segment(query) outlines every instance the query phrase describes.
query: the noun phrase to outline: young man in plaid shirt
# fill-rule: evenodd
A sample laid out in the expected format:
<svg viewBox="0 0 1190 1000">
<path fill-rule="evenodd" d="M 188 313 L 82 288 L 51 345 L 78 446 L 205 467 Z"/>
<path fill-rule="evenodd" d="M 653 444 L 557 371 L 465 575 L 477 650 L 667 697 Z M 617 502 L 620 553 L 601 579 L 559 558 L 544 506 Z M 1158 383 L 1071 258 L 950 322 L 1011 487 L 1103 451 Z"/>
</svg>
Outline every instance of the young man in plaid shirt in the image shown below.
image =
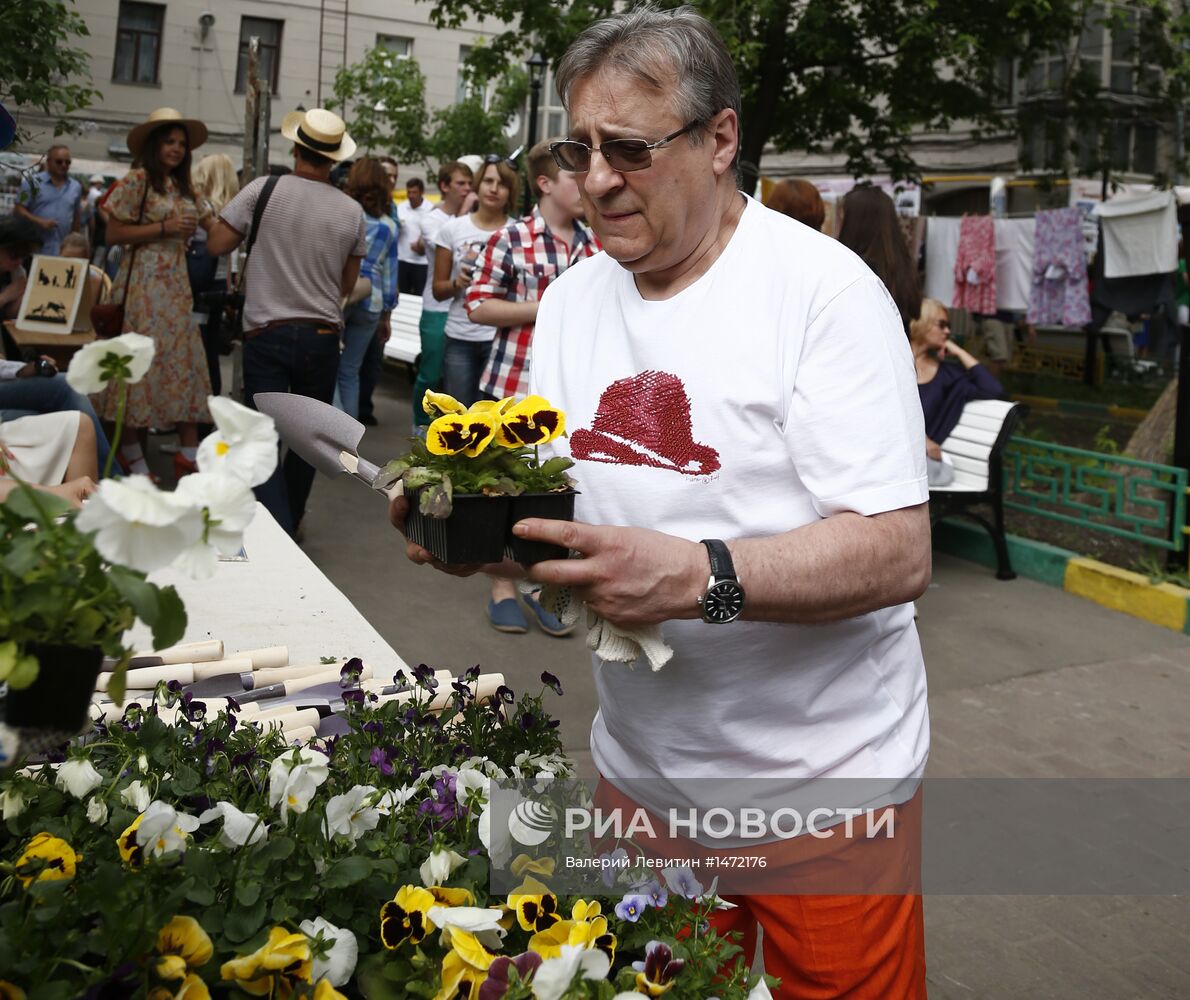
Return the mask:
<svg viewBox="0 0 1190 1000">
<path fill-rule="evenodd" d="M 493 234 L 481 258 L 464 303 L 472 322 L 497 327 L 489 359 L 480 381 L 481 393 L 494 398 L 528 395 L 531 340 L 539 302 L 549 283 L 569 266 L 598 252 L 601 248 L 595 236 L 580 221 L 582 209 L 578 186 L 573 173 L 560 171 L 549 151 L 549 141 L 540 142 L 531 149 L 526 159 L 528 174 L 538 204 L 530 215 Z"/>
</svg>

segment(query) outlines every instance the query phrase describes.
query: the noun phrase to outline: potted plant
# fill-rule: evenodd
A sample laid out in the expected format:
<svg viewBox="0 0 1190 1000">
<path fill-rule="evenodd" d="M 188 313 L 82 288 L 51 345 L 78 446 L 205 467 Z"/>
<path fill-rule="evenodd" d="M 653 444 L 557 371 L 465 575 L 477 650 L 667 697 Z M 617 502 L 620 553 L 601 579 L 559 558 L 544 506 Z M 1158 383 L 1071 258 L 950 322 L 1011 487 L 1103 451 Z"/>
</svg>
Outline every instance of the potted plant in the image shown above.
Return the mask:
<svg viewBox="0 0 1190 1000">
<path fill-rule="evenodd" d="M 174 564 L 196 578 L 213 574 L 220 553 L 232 555 L 241 547 L 243 532 L 256 510 L 251 487 L 266 480 L 276 462 L 277 436 L 271 419 L 222 397 L 210 397 L 209 404 L 217 429 L 204 440 L 198 455 L 199 472 L 182 480 L 174 493 L 162 491 L 146 475 L 104 479 L 79 511 L 57 496 L 23 483 L 0 504 L 0 636 L 0 679 L 8 683 L 4 720 L 12 727 L 74 733 L 84 727 L 98 674 L 106 656 L 114 672 L 107 689 L 114 700 L 123 700 L 125 668 L 132 653 L 123 636 L 138 618 L 152 629 L 154 646 L 161 649 L 181 640 L 187 623 L 184 608 L 175 588 L 155 585 L 146 578 L 151 572 Z M 131 333 L 89 345 L 76 354 L 66 377 L 79 392 L 95 393 L 114 381 L 121 392 L 120 416 L 128 384 L 141 379 L 152 361 L 153 340 Z"/>
<path fill-rule="evenodd" d="M 527 516 L 572 520 L 576 485 L 567 472 L 574 462 L 563 455 L 542 461 L 539 448 L 565 434 L 565 414 L 540 396 L 478 402 L 468 408 L 449 395 L 427 391 L 421 405 L 434 418 L 424 440 L 414 438 L 410 452 L 388 463 L 382 472 L 388 486 L 399 480 L 411 502 L 405 528 L 409 538 L 449 564 L 499 562 L 507 551 L 523 564 L 567 556 L 564 547 L 520 540 L 511 534 L 511 526 Z"/>
</svg>

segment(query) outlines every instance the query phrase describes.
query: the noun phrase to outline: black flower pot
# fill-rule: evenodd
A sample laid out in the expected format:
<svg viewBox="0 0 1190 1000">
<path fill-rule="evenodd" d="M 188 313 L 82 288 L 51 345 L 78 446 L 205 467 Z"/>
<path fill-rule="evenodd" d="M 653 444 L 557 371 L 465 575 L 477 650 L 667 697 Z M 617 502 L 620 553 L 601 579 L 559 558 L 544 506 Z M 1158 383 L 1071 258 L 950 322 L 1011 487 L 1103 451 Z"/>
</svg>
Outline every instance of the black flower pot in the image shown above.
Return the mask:
<svg viewBox="0 0 1190 1000">
<path fill-rule="evenodd" d="M 6 721 L 12 727 L 80 732 L 89 722 L 89 711 L 103 659 L 102 649 L 33 643 L 27 646 L 27 652 L 37 658 L 40 666 L 37 678 L 29 687 L 19 690 L 9 688 L 5 706 Z"/>
<path fill-rule="evenodd" d="M 419 503 L 423 487 L 408 493 L 409 509 L 405 526 L 407 538 L 429 551 L 444 564 L 470 564 L 500 562 L 504 556 L 510 497 L 475 494 L 455 494 L 452 499 L 452 512 L 447 518 L 430 517 L 421 513 Z"/>
<path fill-rule="evenodd" d="M 522 519 L 531 517 L 573 521 L 576 491 L 570 490 L 564 492 L 530 493 L 511 498 L 511 511 L 509 521 L 509 551 L 513 559 L 526 566 L 542 561 L 554 559 L 564 559 L 568 557 L 568 550 L 565 546 L 523 539 L 512 534 L 511 527 Z"/>
</svg>

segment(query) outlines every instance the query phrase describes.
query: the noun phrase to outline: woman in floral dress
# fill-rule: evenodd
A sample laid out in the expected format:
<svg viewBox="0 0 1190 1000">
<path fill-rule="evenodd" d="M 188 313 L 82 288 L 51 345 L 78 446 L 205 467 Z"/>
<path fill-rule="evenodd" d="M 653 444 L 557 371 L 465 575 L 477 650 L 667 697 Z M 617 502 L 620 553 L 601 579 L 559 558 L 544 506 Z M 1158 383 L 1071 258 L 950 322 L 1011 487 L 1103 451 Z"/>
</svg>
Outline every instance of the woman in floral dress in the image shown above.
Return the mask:
<svg viewBox="0 0 1190 1000">
<path fill-rule="evenodd" d="M 152 365 L 142 381 L 129 386 L 125 417 L 128 443 L 121 450 L 122 463 L 131 472 L 148 474 L 139 432 L 151 427 L 177 426 L 180 448 L 174 459 L 178 477 L 194 472 L 199 423 L 209 422 L 206 400 L 211 388 L 199 327 L 192 317 L 192 301 L 185 256 L 186 243 L 198 225 L 209 228 L 214 216 L 205 200 L 196 203 L 190 179 L 191 151 L 206 140 L 207 128 L 200 122 L 183 118 L 179 112 L 167 108 L 157 110 L 128 134 L 127 144 L 134 157 L 134 167 L 108 199 L 108 241 L 126 246 L 119 271 L 113 282 L 113 296 L 117 301 L 123 294 L 130 259 L 133 271 L 126 296 L 124 329 L 152 337 L 157 348 Z M 97 398 L 96 408 L 105 420 L 115 419 L 119 395 L 111 389 Z"/>
</svg>

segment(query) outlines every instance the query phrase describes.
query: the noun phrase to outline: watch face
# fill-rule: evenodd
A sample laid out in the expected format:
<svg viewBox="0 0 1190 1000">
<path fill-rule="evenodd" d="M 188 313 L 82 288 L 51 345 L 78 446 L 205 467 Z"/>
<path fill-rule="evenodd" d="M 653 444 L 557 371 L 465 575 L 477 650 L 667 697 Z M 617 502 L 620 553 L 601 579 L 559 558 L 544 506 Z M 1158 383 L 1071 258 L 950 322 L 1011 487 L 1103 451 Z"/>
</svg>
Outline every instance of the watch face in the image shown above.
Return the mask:
<svg viewBox="0 0 1190 1000">
<path fill-rule="evenodd" d="M 706 621 L 717 623 L 726 623 L 735 620 L 742 611 L 744 600 L 744 591 L 740 584 L 733 580 L 724 580 L 716 583 L 707 590 L 702 602 L 703 617 Z"/>
</svg>

